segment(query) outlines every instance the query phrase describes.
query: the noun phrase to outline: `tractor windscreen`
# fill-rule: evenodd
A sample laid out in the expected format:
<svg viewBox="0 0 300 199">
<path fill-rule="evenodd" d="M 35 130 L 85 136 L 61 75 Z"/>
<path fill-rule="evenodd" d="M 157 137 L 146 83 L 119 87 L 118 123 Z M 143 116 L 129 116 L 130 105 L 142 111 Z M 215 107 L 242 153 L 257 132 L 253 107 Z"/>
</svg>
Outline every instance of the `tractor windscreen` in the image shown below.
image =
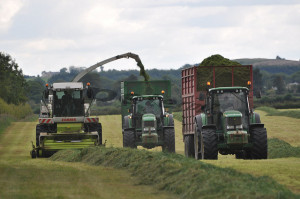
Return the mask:
<svg viewBox="0 0 300 199">
<path fill-rule="evenodd" d="M 83 116 L 84 114 L 84 105 L 83 101 L 82 92 L 81 90 L 66 90 L 62 91 L 54 91 L 53 98 L 54 111 L 53 116 L 56 117 L 63 117 L 72 116 L 70 117 L 79 116 Z"/>
<path fill-rule="evenodd" d="M 159 99 L 141 99 L 143 100 L 138 100 L 136 101 L 135 112 L 137 115 L 141 115 L 145 114 L 150 113 L 154 114 L 156 117 L 160 117 L 163 113 L 162 105 L 162 101 Z"/>
<path fill-rule="evenodd" d="M 242 117 L 243 125 L 244 128 L 248 128 L 248 124 L 249 110 L 247 99 L 247 95 L 244 90 L 239 89 L 231 90 L 227 90 L 223 89 L 225 90 L 219 90 L 214 92 L 211 99 L 212 101 L 212 113 L 214 113 L 216 122 L 217 123 L 217 127 L 218 129 L 222 128 L 218 124 L 219 117 L 226 111 L 234 110 L 242 113 Z"/>
</svg>

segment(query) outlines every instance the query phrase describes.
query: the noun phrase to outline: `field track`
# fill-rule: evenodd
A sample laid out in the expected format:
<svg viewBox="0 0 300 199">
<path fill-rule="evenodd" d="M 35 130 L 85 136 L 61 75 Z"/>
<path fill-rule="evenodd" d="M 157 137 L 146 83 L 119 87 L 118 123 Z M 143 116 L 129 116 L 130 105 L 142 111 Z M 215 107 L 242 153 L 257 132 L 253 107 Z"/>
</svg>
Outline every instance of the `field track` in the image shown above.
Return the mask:
<svg viewBox="0 0 300 199">
<path fill-rule="evenodd" d="M 175 198 L 177 197 L 169 193 L 158 191 L 150 186 L 144 186 L 136 185 L 134 178 L 124 171 L 110 168 L 90 166 L 82 163 L 73 163 L 57 162 L 46 159 L 31 159 L 29 153 L 31 146 L 30 141 L 34 140 L 34 136 L 36 122 L 14 122 L 0 137 L 0 198 L 55 198 L 149 198 L 161 198 L 165 199 L 170 198 Z"/>
<path fill-rule="evenodd" d="M 98 166 L 91 166 L 80 163 L 70 163 L 50 161 L 46 159 L 30 159 L 29 154 L 31 147 L 30 141 L 35 139 L 35 128 L 36 122 L 15 122 L 0 135 L 0 198 L 43 198 L 87 198 L 125 198 L 175 198 L 177 197 L 168 193 L 155 190 L 153 187 L 136 185 L 134 178 L 129 175 L 126 171 Z M 249 173 L 258 176 L 270 176 L 281 184 L 285 185 L 295 193 L 300 194 L 300 158 L 285 158 L 265 160 L 237 160 L 232 156 L 219 156 L 219 161 L 204 161 L 222 167 L 230 167 L 245 173 Z M 300 146 L 300 130 L 299 119 L 287 118 L 288 117 L 267 116 L 261 111 L 262 119 L 268 130 L 268 137 L 275 137 L 283 140 L 295 146 Z M 98 116 L 103 126 L 103 140 L 107 140 L 106 146 L 122 147 L 121 121 L 120 115 L 112 115 L 108 116 Z M 176 136 L 176 152 L 180 154 L 184 154 L 184 145 L 182 141 L 181 128 L 181 122 L 175 120 Z M 161 151 L 159 146 L 151 151 Z"/>
</svg>

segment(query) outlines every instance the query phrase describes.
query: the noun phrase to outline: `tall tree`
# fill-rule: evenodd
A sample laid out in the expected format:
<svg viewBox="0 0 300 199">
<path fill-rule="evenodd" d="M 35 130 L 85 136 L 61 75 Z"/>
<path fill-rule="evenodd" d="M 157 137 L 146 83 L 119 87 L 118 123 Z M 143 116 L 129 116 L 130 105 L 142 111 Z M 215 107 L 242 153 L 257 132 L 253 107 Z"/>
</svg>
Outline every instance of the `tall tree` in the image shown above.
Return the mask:
<svg viewBox="0 0 300 199">
<path fill-rule="evenodd" d="M 22 72 L 17 63 L 12 59 L 10 55 L 0 52 L 0 97 L 10 104 L 11 103 L 18 105 L 18 104 L 23 103 L 27 100 L 26 93 L 25 89 L 27 85 Z"/>
</svg>

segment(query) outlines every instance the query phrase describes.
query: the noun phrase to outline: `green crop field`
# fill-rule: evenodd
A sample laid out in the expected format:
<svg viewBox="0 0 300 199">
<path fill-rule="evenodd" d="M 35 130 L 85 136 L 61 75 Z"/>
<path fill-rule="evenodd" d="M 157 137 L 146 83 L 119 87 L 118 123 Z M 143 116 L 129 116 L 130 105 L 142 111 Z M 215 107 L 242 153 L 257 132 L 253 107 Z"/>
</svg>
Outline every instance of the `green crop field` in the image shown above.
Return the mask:
<svg viewBox="0 0 300 199">
<path fill-rule="evenodd" d="M 142 198 L 174 198 L 179 197 L 168 192 L 158 191 L 155 186 L 150 186 L 140 185 L 132 175 L 125 170 L 108 167 L 98 166 L 93 166 L 77 162 L 68 163 L 68 162 L 53 161 L 46 159 L 30 159 L 29 152 L 31 148 L 30 141 L 35 139 L 35 128 L 36 122 L 15 122 L 0 135 L 0 198 Z M 219 160 L 214 161 L 210 160 L 202 161 L 221 167 L 232 168 L 243 173 L 247 173 L 256 176 L 269 176 L 277 182 L 285 186 L 296 194 L 300 194 L 300 158 L 291 157 L 287 158 L 279 158 L 264 160 L 237 160 L 231 155 L 229 156 L 219 156 Z M 282 116 L 267 116 L 263 111 L 258 111 L 261 115 L 262 122 L 265 123 L 268 133 L 268 138 L 278 138 L 290 144 L 294 147 L 300 147 L 300 119 L 296 119 Z M 106 147 L 122 147 L 121 119 L 121 115 L 110 115 L 108 116 L 99 116 L 103 129 L 103 141 L 106 141 Z M 175 121 L 176 141 L 176 152 L 182 155 L 184 154 L 184 145 L 182 140 L 181 123 L 177 120 Z M 149 151 L 161 151 L 162 148 L 158 147 Z"/>
</svg>

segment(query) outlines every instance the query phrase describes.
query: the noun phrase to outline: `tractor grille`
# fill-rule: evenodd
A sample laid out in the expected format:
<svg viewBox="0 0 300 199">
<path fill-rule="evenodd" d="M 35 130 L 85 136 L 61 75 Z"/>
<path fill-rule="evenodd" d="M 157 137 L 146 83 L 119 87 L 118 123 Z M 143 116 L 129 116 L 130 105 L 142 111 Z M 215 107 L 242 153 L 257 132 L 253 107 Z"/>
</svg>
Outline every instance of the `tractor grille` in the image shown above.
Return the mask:
<svg viewBox="0 0 300 199">
<path fill-rule="evenodd" d="M 154 127 L 154 121 L 145 121 L 144 123 L 144 127 Z"/>
<path fill-rule="evenodd" d="M 243 124 L 242 123 L 241 117 L 231 117 L 227 118 L 227 124 L 230 126 L 235 126 Z"/>
</svg>

